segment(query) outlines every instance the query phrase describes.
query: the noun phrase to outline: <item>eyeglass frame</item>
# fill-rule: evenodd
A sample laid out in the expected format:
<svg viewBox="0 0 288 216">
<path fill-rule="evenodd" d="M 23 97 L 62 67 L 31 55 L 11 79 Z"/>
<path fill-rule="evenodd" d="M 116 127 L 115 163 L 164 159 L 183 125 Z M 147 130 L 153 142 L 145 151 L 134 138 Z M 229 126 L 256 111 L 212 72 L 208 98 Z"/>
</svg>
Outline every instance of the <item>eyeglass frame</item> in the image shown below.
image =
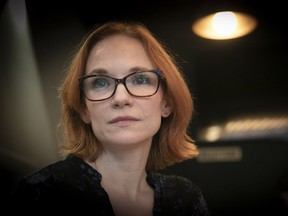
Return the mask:
<svg viewBox="0 0 288 216">
<path fill-rule="evenodd" d="M 83 84 L 85 79 L 92 77 L 98 76 L 100 75 L 94 74 L 90 75 L 86 75 L 78 77 L 78 80 L 80 89 L 86 98 L 91 101 L 103 101 L 108 99 L 112 97 L 115 93 L 118 85 L 121 83 L 123 84 L 126 90 L 131 96 L 138 97 L 150 97 L 154 95 L 158 92 L 160 85 L 161 81 L 165 79 L 165 77 L 161 70 L 157 69 L 154 69 L 150 70 L 143 70 L 134 72 L 127 75 L 121 78 L 116 78 L 105 75 L 103 75 L 114 80 L 115 82 L 115 87 L 113 93 L 108 97 L 103 99 L 95 100 L 91 99 L 86 95 Z M 152 72 L 156 74 L 158 79 L 158 82 L 157 87 L 154 93 L 149 95 L 141 96 L 135 95 L 131 93 L 126 85 L 126 78 L 130 76 L 137 73 L 141 73 L 142 72 Z"/>
</svg>

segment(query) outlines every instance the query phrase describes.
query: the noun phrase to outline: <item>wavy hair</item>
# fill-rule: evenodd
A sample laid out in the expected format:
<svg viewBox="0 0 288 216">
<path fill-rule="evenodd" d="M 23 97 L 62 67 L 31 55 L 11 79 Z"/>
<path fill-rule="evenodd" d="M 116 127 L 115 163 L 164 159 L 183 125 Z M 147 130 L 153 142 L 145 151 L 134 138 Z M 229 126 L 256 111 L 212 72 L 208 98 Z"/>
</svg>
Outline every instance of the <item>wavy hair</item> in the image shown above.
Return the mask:
<svg viewBox="0 0 288 216">
<path fill-rule="evenodd" d="M 117 34 L 123 34 L 138 39 L 144 46 L 148 54 L 158 69 L 160 69 L 165 77 L 165 81 L 162 85 L 165 96 L 172 102 L 173 110 L 169 117 L 162 119 L 161 125 L 159 130 L 153 139 L 146 167 L 149 171 L 161 169 L 173 164 L 196 157 L 199 153 L 194 141 L 188 133 L 188 128 L 193 112 L 193 101 L 189 89 L 182 72 L 177 65 L 176 59 L 165 45 L 152 34 L 142 23 L 132 22 L 111 21 L 95 27 L 82 39 L 75 52 L 69 66 L 62 84 L 59 89 L 59 96 L 61 100 L 61 116 L 59 128 L 63 135 L 64 142 L 61 142 L 60 149 L 63 155 L 73 154 L 93 162 L 99 155 L 103 149 L 93 132 L 91 125 L 84 123 L 81 117 L 86 107 L 83 95 L 79 87 L 78 77 L 84 74 L 86 64 L 89 53 L 96 43 L 109 36 Z"/>
</svg>

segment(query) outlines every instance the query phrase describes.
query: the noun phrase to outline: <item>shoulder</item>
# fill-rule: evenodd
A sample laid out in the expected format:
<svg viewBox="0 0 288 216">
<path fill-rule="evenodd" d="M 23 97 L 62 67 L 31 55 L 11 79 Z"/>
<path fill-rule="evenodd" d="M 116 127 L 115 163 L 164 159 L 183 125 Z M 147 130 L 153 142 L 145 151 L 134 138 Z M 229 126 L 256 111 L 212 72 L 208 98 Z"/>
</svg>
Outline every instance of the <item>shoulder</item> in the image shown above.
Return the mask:
<svg viewBox="0 0 288 216">
<path fill-rule="evenodd" d="M 61 160 L 48 165 L 38 170 L 33 173 L 26 176 L 21 179 L 19 183 L 23 185 L 24 184 L 32 184 L 30 185 L 40 184 L 49 181 L 53 181 L 51 180 L 57 181 L 57 179 L 64 176 L 67 172 L 71 166 L 67 159 L 63 160 Z"/>
<path fill-rule="evenodd" d="M 147 179 L 148 183 L 151 184 L 154 189 L 157 197 L 158 195 L 160 205 L 162 205 L 161 209 L 169 209 L 168 211 L 174 213 L 171 215 L 197 215 L 206 216 L 210 215 L 206 202 L 204 198 L 201 190 L 199 186 L 189 179 L 185 177 L 176 175 L 171 175 L 160 173 L 149 173 Z"/>
<path fill-rule="evenodd" d="M 201 193 L 199 186 L 194 183 L 189 179 L 185 177 L 176 175 L 171 175 L 160 173 L 155 172 L 153 173 L 149 173 L 148 177 L 150 180 L 150 181 L 159 186 L 168 189 L 172 189 L 174 188 L 183 192 L 187 192 L 188 193 L 190 192 Z"/>
<path fill-rule="evenodd" d="M 95 175 L 100 178 L 100 174 L 97 172 L 80 158 L 76 157 L 72 155 L 70 155 L 66 158 L 58 161 L 48 165 L 29 175 L 23 178 L 23 179 L 19 182 L 33 185 L 34 184 L 40 184 L 48 181 L 51 182 L 60 182 L 64 180 L 74 179 L 78 176 L 87 175 Z"/>
<path fill-rule="evenodd" d="M 46 166 L 35 172 L 21 179 L 14 189 L 11 193 L 11 198 L 16 199 L 37 200 L 42 199 L 45 197 L 49 198 L 49 197 L 57 195 L 59 198 L 69 196 L 69 194 L 74 193 L 76 194 L 82 191 L 87 190 L 87 185 L 90 185 L 89 179 L 95 179 L 97 183 L 97 180 L 101 178 L 100 174 L 87 164 L 81 159 L 73 156 L 69 156 L 65 159 L 56 162 Z"/>
</svg>

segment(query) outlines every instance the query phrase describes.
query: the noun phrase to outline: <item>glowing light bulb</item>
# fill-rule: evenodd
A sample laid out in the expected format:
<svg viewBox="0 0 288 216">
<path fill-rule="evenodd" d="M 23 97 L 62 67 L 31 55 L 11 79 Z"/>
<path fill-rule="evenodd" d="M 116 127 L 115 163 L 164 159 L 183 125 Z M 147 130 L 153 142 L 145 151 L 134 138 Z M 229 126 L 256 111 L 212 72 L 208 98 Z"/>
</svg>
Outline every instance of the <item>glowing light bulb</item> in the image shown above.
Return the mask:
<svg viewBox="0 0 288 216">
<path fill-rule="evenodd" d="M 237 19 L 234 13 L 229 11 L 225 12 L 219 12 L 214 15 L 212 21 L 212 27 L 214 31 L 218 34 L 222 36 L 227 36 L 233 34 L 237 27 Z"/>
<path fill-rule="evenodd" d="M 250 33 L 255 29 L 257 25 L 257 21 L 254 17 L 244 13 L 240 12 L 224 11 L 219 12 L 215 13 L 203 17 L 195 22 L 192 26 L 192 31 L 199 36 L 204 38 L 218 40 L 222 40 L 236 38 L 241 37 Z"/>
</svg>

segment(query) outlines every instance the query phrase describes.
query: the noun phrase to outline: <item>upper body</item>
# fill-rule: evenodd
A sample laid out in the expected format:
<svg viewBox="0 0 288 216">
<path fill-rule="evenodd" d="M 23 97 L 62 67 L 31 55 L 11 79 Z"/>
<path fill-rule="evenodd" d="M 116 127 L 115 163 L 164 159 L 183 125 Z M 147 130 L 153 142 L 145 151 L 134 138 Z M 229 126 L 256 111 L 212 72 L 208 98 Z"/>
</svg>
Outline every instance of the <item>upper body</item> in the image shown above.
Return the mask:
<svg viewBox="0 0 288 216">
<path fill-rule="evenodd" d="M 57 203 L 60 210 L 63 202 L 76 205 L 80 208 L 92 205 L 98 215 L 106 216 L 115 214 L 108 195 L 106 191 L 101 185 L 102 176 L 99 172 L 79 158 L 70 154 L 66 159 L 45 167 L 32 175 L 28 176 L 21 181 L 15 190 L 13 198 L 14 203 L 20 201 L 29 207 L 29 205 L 53 208 Z M 157 172 L 148 172 L 146 180 L 154 191 L 153 196 L 153 205 L 152 212 L 148 214 L 140 211 L 139 208 L 137 214 L 130 215 L 155 215 L 172 216 L 197 215 L 205 216 L 209 215 L 208 210 L 201 191 L 198 186 L 194 184 L 189 180 L 183 177 L 173 175 L 169 175 Z M 131 212 L 123 206 L 123 211 L 127 210 L 125 215 L 129 216 Z"/>
<path fill-rule="evenodd" d="M 204 215 L 206 210 L 203 203 L 202 196 L 190 184 L 180 178 L 170 178 L 151 173 L 172 164 L 196 157 L 199 153 L 193 140 L 187 133 L 193 110 L 193 101 L 183 75 L 177 66 L 175 60 L 165 47 L 158 41 L 146 27 L 139 23 L 109 22 L 92 30 L 83 40 L 73 58 L 64 80 L 59 89 L 61 102 L 61 120 L 60 125 L 63 130 L 65 139 L 61 146 L 62 154 L 67 155 L 73 155 L 82 160 L 81 164 L 88 169 L 96 176 L 101 175 L 100 186 L 105 190 L 99 189 L 99 184 L 95 185 L 98 191 L 105 191 L 109 197 L 109 202 L 105 202 L 105 206 L 111 203 L 113 211 L 117 216 L 126 215 L 151 215 L 163 204 L 154 204 L 160 200 L 164 200 L 172 194 L 176 196 L 170 200 L 186 204 L 181 205 L 174 203 L 173 208 L 179 208 L 184 212 L 190 212 L 194 209 L 200 208 L 199 212 Z M 78 166 L 66 166 L 69 162 L 61 162 L 41 171 L 40 180 L 37 173 L 28 178 L 26 182 L 29 187 L 24 186 L 25 190 L 18 189 L 23 192 L 25 197 L 28 188 L 32 189 L 32 195 L 36 196 L 41 191 L 41 197 L 46 196 L 42 191 L 42 185 L 47 186 L 45 182 L 49 185 L 48 195 L 64 190 L 73 195 L 80 195 L 74 191 L 74 180 L 80 180 L 76 183 L 82 185 L 89 178 L 87 183 L 91 183 L 92 174 L 78 176 Z M 158 186 L 164 190 L 164 194 L 156 192 Z M 32 182 L 36 179 L 36 187 L 30 187 Z M 85 197 L 94 196 L 90 191 Z M 187 199 L 182 194 L 190 193 Z M 50 184 L 58 180 L 61 184 Z M 52 176 L 51 182 L 45 178 Z M 44 184 L 40 183 L 44 176 Z M 59 166 L 62 171 L 57 173 Z M 95 197 L 99 195 L 95 190 Z M 171 192 L 167 187 L 172 187 Z"/>
</svg>

